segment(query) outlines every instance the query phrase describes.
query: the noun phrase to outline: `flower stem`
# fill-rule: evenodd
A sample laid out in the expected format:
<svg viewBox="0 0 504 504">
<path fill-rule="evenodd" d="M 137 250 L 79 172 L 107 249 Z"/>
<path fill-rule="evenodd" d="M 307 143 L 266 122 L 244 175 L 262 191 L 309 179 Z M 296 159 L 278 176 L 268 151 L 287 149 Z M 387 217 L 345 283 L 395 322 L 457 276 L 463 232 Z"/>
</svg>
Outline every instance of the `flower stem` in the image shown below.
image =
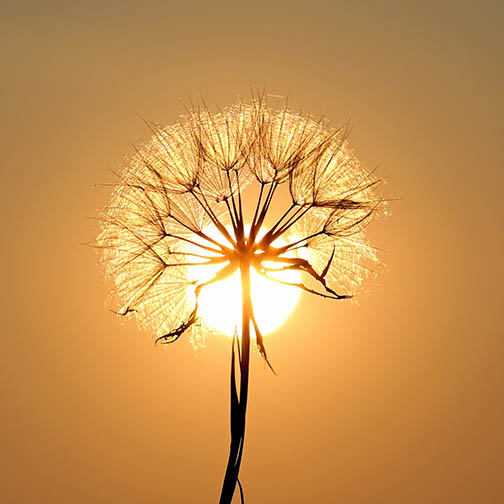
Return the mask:
<svg viewBox="0 0 504 504">
<path fill-rule="evenodd" d="M 235 340 L 233 340 L 233 347 L 231 373 L 231 435 L 230 450 L 220 498 L 219 504 L 231 504 L 238 479 L 244 444 L 246 414 L 248 394 L 250 347 L 250 328 L 252 313 L 252 308 L 250 278 L 250 265 L 248 260 L 242 259 L 240 267 L 242 290 L 242 322 L 241 351 L 239 355 L 239 364 L 238 368 L 240 377 L 239 388 L 239 397 L 236 388 L 235 374 L 236 368 L 236 363 L 234 346 Z"/>
</svg>

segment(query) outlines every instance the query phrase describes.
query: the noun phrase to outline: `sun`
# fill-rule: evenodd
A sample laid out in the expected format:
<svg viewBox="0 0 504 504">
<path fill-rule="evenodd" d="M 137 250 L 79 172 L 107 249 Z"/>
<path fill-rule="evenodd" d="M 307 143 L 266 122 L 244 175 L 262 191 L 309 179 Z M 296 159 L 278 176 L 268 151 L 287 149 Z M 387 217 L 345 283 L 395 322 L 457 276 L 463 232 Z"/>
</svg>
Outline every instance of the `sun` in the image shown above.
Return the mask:
<svg viewBox="0 0 504 504">
<path fill-rule="evenodd" d="M 242 308 L 240 271 L 238 269 L 233 275 L 222 281 L 209 285 L 202 290 L 198 300 L 198 314 L 204 321 L 208 325 L 222 334 L 232 337 L 236 332 L 241 335 Z M 300 297 L 300 289 L 276 282 L 261 275 L 252 268 L 250 272 L 251 284 L 251 294 L 255 317 L 262 334 L 265 335 L 274 331 L 287 319 L 295 307 Z M 301 283 L 301 275 L 299 271 L 289 270 L 270 273 L 268 275 L 283 282 L 296 283 Z M 209 278 L 218 271 L 219 266 L 204 266 L 190 267 L 189 280 L 201 279 L 202 273 L 198 268 L 205 268 L 205 276 Z M 282 239 L 275 240 L 275 246 L 280 247 L 286 244 Z M 216 236 L 210 230 L 204 232 Z M 276 265 L 265 263 L 267 267 Z"/>
<path fill-rule="evenodd" d="M 204 319 L 205 323 L 224 334 L 232 336 L 236 330 L 241 333 L 242 304 L 240 272 L 238 269 L 232 276 L 227 279 L 208 286 L 200 295 L 198 313 Z M 287 319 L 297 303 L 300 295 L 300 290 L 290 286 L 279 284 L 262 276 L 251 268 L 251 295 L 256 319 L 262 333 L 267 334 L 275 330 Z M 301 280 L 299 272 L 290 271 L 276 272 L 276 277 L 280 280 L 292 283 L 297 283 Z"/>
</svg>

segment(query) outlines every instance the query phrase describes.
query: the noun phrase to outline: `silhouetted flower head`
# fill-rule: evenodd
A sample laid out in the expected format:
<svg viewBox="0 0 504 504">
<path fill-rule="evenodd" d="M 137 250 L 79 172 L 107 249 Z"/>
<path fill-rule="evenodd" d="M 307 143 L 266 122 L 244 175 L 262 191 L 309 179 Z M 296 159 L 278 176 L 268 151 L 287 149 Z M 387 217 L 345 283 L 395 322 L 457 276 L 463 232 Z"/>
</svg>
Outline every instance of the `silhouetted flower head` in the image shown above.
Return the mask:
<svg viewBox="0 0 504 504">
<path fill-rule="evenodd" d="M 197 332 L 206 328 L 198 316 L 198 295 L 208 285 L 227 277 L 239 267 L 240 257 L 245 257 L 260 274 L 270 277 L 273 270 L 297 270 L 307 279 L 292 286 L 324 297 L 339 299 L 351 297 L 370 271 L 369 266 L 378 262 L 375 250 L 365 239 L 364 229 L 384 201 L 374 193 L 379 179 L 364 169 L 348 146 L 346 128 L 329 129 L 323 120 L 316 121 L 307 115 L 287 108 L 271 109 L 261 95 L 247 103 L 239 103 L 214 113 L 204 106 L 195 106 L 175 124 L 167 127 L 149 123 L 152 136 L 128 162 L 113 192 L 110 205 L 101 213 L 102 230 L 97 240 L 106 274 L 112 280 L 120 314 L 134 314 L 140 326 L 153 331 L 161 342 L 171 342 L 187 331 Z M 271 221 L 272 200 L 282 192 L 285 209 Z M 209 279 L 204 276 L 205 265 L 219 265 L 218 273 Z M 256 198 L 250 212 L 246 202 L 248 193 Z M 275 240 L 281 237 L 285 245 L 275 247 Z"/>
</svg>

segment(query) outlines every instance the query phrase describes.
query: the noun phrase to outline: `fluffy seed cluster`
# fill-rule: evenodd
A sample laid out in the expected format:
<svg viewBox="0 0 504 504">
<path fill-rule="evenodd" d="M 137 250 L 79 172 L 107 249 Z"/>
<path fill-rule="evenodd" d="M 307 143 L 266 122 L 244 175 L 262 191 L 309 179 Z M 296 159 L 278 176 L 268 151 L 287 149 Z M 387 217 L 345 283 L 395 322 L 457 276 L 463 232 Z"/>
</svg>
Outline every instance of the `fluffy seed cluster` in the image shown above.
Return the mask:
<svg viewBox="0 0 504 504">
<path fill-rule="evenodd" d="M 370 271 L 369 266 L 378 262 L 375 250 L 364 237 L 364 228 L 384 202 L 375 193 L 375 186 L 381 181 L 363 168 L 347 145 L 347 130 L 343 128 L 328 129 L 323 120 L 316 121 L 304 114 L 287 108 L 273 110 L 260 95 L 247 103 L 240 102 L 226 109 L 212 112 L 206 107 L 194 107 L 174 125 L 164 127 L 148 122 L 152 136 L 129 161 L 113 191 L 110 205 L 103 210 L 101 217 L 102 229 L 95 245 L 100 248 L 106 276 L 112 280 L 119 315 L 134 314 L 140 326 L 151 331 L 163 342 L 171 342 L 188 330 L 196 341 L 207 329 L 198 316 L 198 295 L 208 284 L 224 279 L 238 267 L 235 259 L 237 251 L 247 249 L 253 254 L 252 267 L 265 276 L 272 274 L 271 261 L 279 266 L 274 270 L 293 269 L 302 272 L 307 281 L 292 286 L 320 296 L 338 299 L 351 297 Z M 282 191 L 287 194 L 285 211 L 274 217 L 273 223 L 266 228 L 275 195 Z M 205 274 L 205 265 L 220 266 L 219 273 L 209 280 Z M 248 215 L 247 194 L 254 194 L 254 202 Z M 281 237 L 285 245 L 275 247 L 275 240 Z"/>
</svg>

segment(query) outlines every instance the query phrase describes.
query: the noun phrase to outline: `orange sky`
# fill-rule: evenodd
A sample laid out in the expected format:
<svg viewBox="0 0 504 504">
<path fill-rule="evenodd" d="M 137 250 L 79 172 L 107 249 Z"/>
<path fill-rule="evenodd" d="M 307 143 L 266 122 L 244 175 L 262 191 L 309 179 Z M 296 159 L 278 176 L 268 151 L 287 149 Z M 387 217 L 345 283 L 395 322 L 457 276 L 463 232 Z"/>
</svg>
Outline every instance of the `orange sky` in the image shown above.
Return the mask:
<svg viewBox="0 0 504 504">
<path fill-rule="evenodd" d="M 206 350 L 195 353 L 186 338 L 163 350 L 131 323 L 121 324 L 105 307 L 107 287 L 101 279 L 96 253 L 80 244 L 96 237 L 98 226 L 92 218 L 109 199 L 108 189 L 92 185 L 113 180 L 106 166 L 119 168 L 132 146 L 150 137 L 138 115 L 163 123 L 173 122 L 184 109 L 178 101 L 202 93 L 210 101 L 226 106 L 251 85 L 268 85 L 269 93 L 289 96 L 291 104 L 353 126 L 350 142 L 365 165 L 388 177 L 385 195 L 403 199 L 392 205 L 392 217 L 374 222 L 369 231 L 386 265 L 376 285 L 355 304 L 302 297 L 295 314 L 267 340 L 268 354 L 279 376 L 270 373 L 257 354 L 252 358 L 251 390 L 242 478 L 248 503 L 287 503 L 504 503 L 502 382 L 504 378 L 502 329 L 503 167 L 502 27 L 503 7 L 497 2 L 360 2 L 358 6 L 334 2 L 177 3 L 86 2 L 79 5 L 4 1 L 0 21 L 2 76 L 2 251 L 4 258 L 2 302 L 0 501 L 7 503 L 188 503 L 217 501 L 227 456 L 229 339 L 209 338 Z"/>
</svg>

